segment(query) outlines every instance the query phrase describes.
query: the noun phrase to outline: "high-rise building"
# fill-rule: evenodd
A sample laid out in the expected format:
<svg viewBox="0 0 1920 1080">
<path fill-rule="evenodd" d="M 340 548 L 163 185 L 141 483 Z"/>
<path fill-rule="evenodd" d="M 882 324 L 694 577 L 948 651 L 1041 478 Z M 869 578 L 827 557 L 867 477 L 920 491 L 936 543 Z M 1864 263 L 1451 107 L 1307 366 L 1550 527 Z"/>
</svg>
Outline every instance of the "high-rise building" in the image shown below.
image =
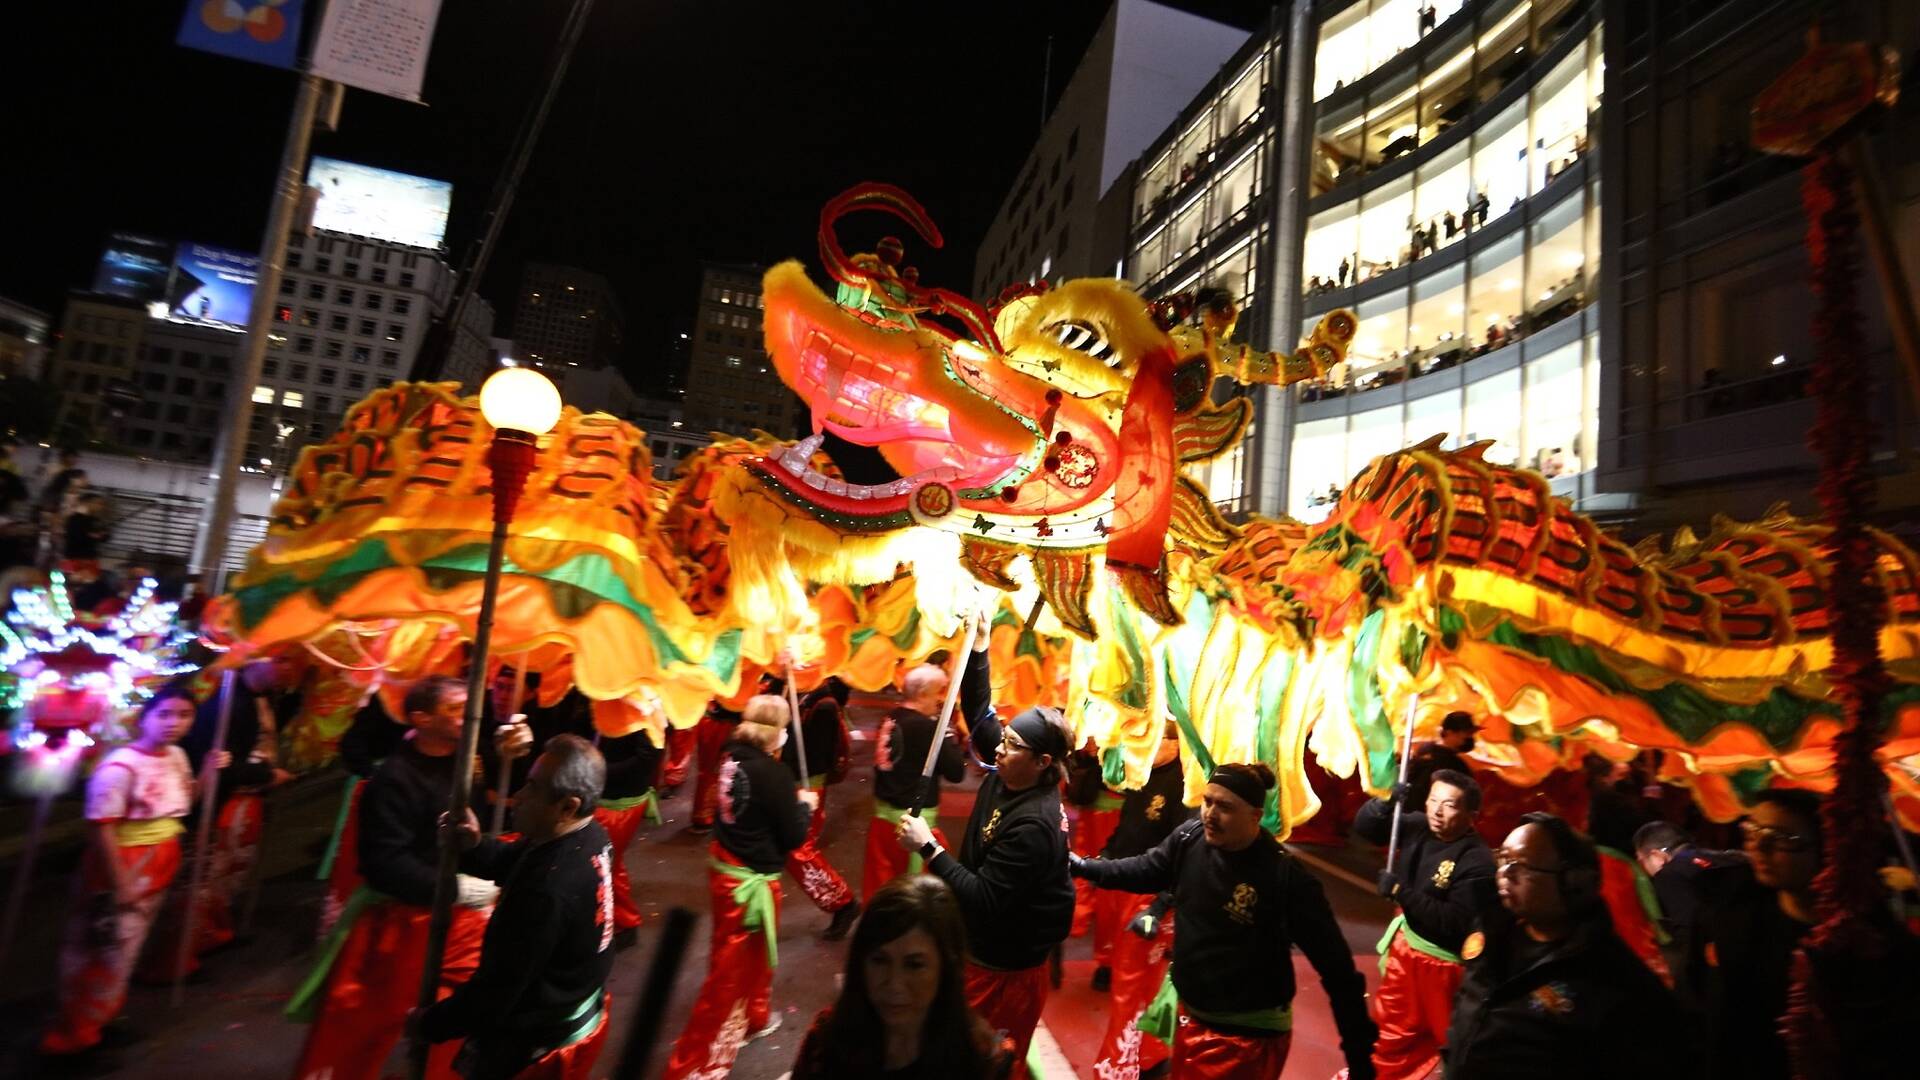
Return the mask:
<svg viewBox="0 0 1920 1080">
<path fill-rule="evenodd" d="M 24 304 L 0 297 L 0 377 L 20 376 L 35 379 L 39 378 L 46 365 L 46 355 L 51 337 L 50 320 L 47 314 Z"/>
<path fill-rule="evenodd" d="M 1812 311 L 1796 163 L 1745 151 L 1753 97 L 1799 57 L 1815 6 L 1805 0 L 1691 0 L 1653 6 L 1602 0 L 1292 0 L 1181 112 L 1136 162 L 1126 275 L 1154 298 L 1218 285 L 1243 303 L 1242 337 L 1263 348 L 1291 349 L 1326 312 L 1348 307 L 1360 317 L 1349 360 L 1325 379 L 1287 390 L 1253 390 L 1259 408 L 1241 453 L 1213 464 L 1209 489 L 1227 507 L 1319 520 L 1342 486 L 1371 458 L 1443 433 L 1450 448 L 1485 441 L 1487 460 L 1538 468 L 1578 510 L 1642 533 L 1707 522 L 1715 512 L 1755 517 L 1780 498 L 1809 513 L 1814 464 L 1803 444 L 1813 409 L 1804 392 Z M 1876 277 L 1864 268 L 1860 285 L 1884 447 L 1883 501 L 1920 501 L 1905 451 L 1920 417 L 1899 376 Z M 1825 27 L 1828 40 L 1909 41 L 1920 25 L 1913 6 L 1882 0 L 1849 6 Z M 1883 134 L 1873 138 L 1901 239 L 1920 204 L 1920 147 Z M 1881 124 L 1888 133 L 1913 122 L 1909 100 Z"/>
<path fill-rule="evenodd" d="M 74 445 L 111 434 L 116 414 L 123 414 L 131 402 L 134 370 L 149 318 L 146 304 L 126 298 L 78 291 L 69 294 L 49 376 L 62 397 L 54 427 L 55 439 Z"/>
<path fill-rule="evenodd" d="M 610 282 L 600 275 L 578 268 L 532 261 L 523 270 L 513 315 L 512 337 L 523 353 L 518 358 L 546 367 L 571 366 L 598 368 L 617 362 L 621 354 L 625 322 Z"/>
<path fill-rule="evenodd" d="M 494 336 L 495 314 L 492 303 L 475 294 L 469 301 L 462 318 L 462 325 L 453 335 L 446 362 L 439 377 L 442 381 L 460 382 L 464 393 L 477 393 L 480 385 L 497 366 L 500 355 L 512 355 L 510 350 L 503 354 L 496 349 Z"/>
<path fill-rule="evenodd" d="M 804 409 L 799 400 L 779 379 L 765 350 L 762 328 L 762 267 L 741 264 L 707 263 L 704 268 L 695 327 L 692 333 L 685 404 L 687 422 L 703 429 L 745 436 L 757 428 L 785 438 L 793 434 Z"/>
<path fill-rule="evenodd" d="M 975 255 L 973 295 L 987 298 L 1016 281 L 1114 275 L 1121 246 L 1118 237 L 1098 237 L 1098 204 L 1127 166 L 1248 38 L 1248 32 L 1145 0 L 1116 0 L 1042 127 L 1037 142 L 1020 169 Z"/>
<path fill-rule="evenodd" d="M 409 371 L 434 317 L 444 311 L 451 296 L 454 274 L 439 251 L 318 230 L 313 237 L 292 236 L 260 384 L 252 388 L 255 404 L 245 460 L 292 461 L 300 446 L 330 436 L 349 408 L 374 389 L 391 384 Z M 282 427 L 294 429 L 282 437 Z"/>
<path fill-rule="evenodd" d="M 149 318 L 133 376 L 140 400 L 119 427 L 114 441 L 136 454 L 160 456 L 176 462 L 210 463 L 219 433 L 226 420 L 226 397 L 245 342 L 245 333 L 232 327 L 179 319 Z M 277 428 L 255 446 L 242 464 L 259 468 L 262 456 L 271 462 L 275 451 L 285 448 Z"/>
</svg>

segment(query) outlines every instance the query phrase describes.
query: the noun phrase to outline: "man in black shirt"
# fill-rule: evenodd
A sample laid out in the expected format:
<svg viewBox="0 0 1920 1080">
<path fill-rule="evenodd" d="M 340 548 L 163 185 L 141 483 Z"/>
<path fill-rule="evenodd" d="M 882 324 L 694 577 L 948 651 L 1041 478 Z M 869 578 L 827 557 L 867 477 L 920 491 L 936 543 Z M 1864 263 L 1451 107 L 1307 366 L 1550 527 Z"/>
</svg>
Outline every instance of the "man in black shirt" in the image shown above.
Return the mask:
<svg viewBox="0 0 1920 1080">
<path fill-rule="evenodd" d="M 879 887 L 900 874 L 920 871 L 920 857 L 902 851 L 894 839 L 897 827 L 911 808 L 922 807 L 921 816 L 931 826 L 937 819 L 941 779 L 956 783 L 965 777 L 965 752 L 952 727 L 940 749 L 932 783 L 923 783 L 922 770 L 937 730 L 937 719 L 948 692 L 950 677 L 943 669 L 927 663 L 907 672 L 903 687 L 905 701 L 886 714 L 875 737 L 874 806 L 866 843 L 862 873 L 861 902 L 865 903 Z M 965 679 L 972 680 L 971 666 Z M 963 682 L 963 696 L 969 691 Z"/>
<path fill-rule="evenodd" d="M 1047 958 L 1070 930 L 1075 896 L 1068 870 L 1068 827 L 1059 788 L 1073 733 L 1059 711 L 1041 706 L 1021 713 L 1004 727 L 996 772 L 981 785 L 956 859 L 923 818 L 908 815 L 899 824 L 898 843 L 924 857 L 929 872 L 945 880 L 957 897 L 966 924 L 968 948 L 965 983 L 968 1004 L 1015 1045 L 1016 1075 L 1024 1075 L 1024 1060 L 1048 992 Z"/>
<path fill-rule="evenodd" d="M 1555 815 L 1537 812 L 1524 815 L 1498 853 L 1496 880 L 1501 902 L 1460 947 L 1467 969 L 1456 1002 L 1444 1058 L 1446 1080 L 1621 1080 L 1679 1080 L 1696 1076 L 1689 1026 L 1663 984 L 1615 933 L 1601 891 L 1599 856 L 1592 844 Z"/>
<path fill-rule="evenodd" d="M 1428 1075 L 1438 1058 L 1450 1024 L 1453 1000 L 1464 975 L 1459 950 L 1484 913 L 1498 903 L 1492 856 L 1473 826 L 1482 799 L 1479 785 L 1466 773 L 1445 769 L 1433 772 L 1424 811 L 1401 813 L 1400 846 L 1395 863 L 1380 874 L 1380 892 L 1402 909 L 1380 942 L 1382 977 L 1372 1008 L 1380 1032 L 1373 1058 L 1379 1080 L 1411 1080 Z M 1368 841 L 1383 845 L 1389 843 L 1395 802 L 1374 798 L 1357 815 L 1353 830 Z"/>
<path fill-rule="evenodd" d="M 319 967 L 289 1002 L 288 1015 L 313 1020 L 295 1077 L 301 1080 L 374 1080 L 399 1038 L 419 990 L 439 863 L 439 821 L 445 811 L 456 767 L 478 768 L 478 764 L 456 762 L 467 701 L 466 683 L 449 676 L 427 676 L 408 691 L 404 708 L 413 733 L 379 768 L 362 791 L 356 812 L 355 836 L 360 883 L 323 951 Z M 490 883 L 461 874 L 441 972 L 441 985 L 449 990 L 476 970 L 482 936 L 496 890 Z M 526 754 L 530 738 L 524 725 L 507 725 L 495 732 L 495 753 L 512 758 Z M 437 1047 L 430 1059 L 430 1074 L 448 1076 L 454 1047 Z"/>
<path fill-rule="evenodd" d="M 1172 891 L 1178 915 L 1171 978 L 1179 997 L 1180 1018 L 1173 1050 L 1174 1076 L 1279 1077 L 1288 1055 L 1295 984 L 1290 950 L 1297 945 L 1313 965 L 1326 988 L 1351 1079 L 1372 1080 L 1375 1027 L 1367 1012 L 1365 984 L 1318 880 L 1298 866 L 1260 822 L 1268 793 L 1276 783 L 1270 768 L 1259 764 L 1221 764 L 1214 769 L 1203 797 L 1200 822 L 1183 825 L 1153 850 L 1129 859 L 1076 862 L 1074 872 L 1101 886 L 1141 893 Z"/>
<path fill-rule="evenodd" d="M 631 880 L 623 856 L 648 815 L 657 823 L 661 820 L 656 785 L 663 755 L 650 732 L 642 728 L 622 737 L 600 737 L 598 745 L 606 766 L 606 781 L 593 813 L 595 818 L 607 833 L 613 850 L 614 943 L 618 950 L 636 945 L 641 916 L 632 894 Z"/>
<path fill-rule="evenodd" d="M 1745 891 L 1752 883 L 1751 865 L 1741 852 L 1709 850 L 1695 845 L 1682 829 L 1664 820 L 1642 825 L 1633 836 L 1637 863 L 1648 876 L 1659 906 L 1659 926 L 1665 937 L 1660 947 L 1672 980 L 1673 989 L 1684 1007 L 1698 1014 L 1706 1007 L 1705 967 L 1702 955 L 1709 915 L 1731 897 Z"/>
<path fill-rule="evenodd" d="M 607 1013 L 604 989 L 612 964 L 611 842 L 593 813 L 604 788 L 607 766 L 597 750 L 577 734 L 550 737 L 515 798 L 516 841 L 481 840 L 478 820 L 471 810 L 456 834 L 464 852 L 461 871 L 500 884 L 500 896 L 485 933 L 476 972 L 433 1007 L 409 1013 L 409 1028 L 436 1044 L 464 1038 L 459 1064 L 468 1080 L 506 1080 L 533 1066 L 544 1075 L 586 1075 L 604 1043 Z"/>
<path fill-rule="evenodd" d="M 1153 1068 L 1166 1059 L 1170 1050 L 1160 1039 L 1145 1035 L 1135 1026 L 1161 987 L 1170 958 L 1170 896 L 1157 897 L 1095 888 L 1095 919 L 1112 942 L 1108 1023 L 1095 1064 L 1099 1075 L 1121 1075 Z M 1196 810 L 1184 804 L 1184 770 L 1179 758 L 1180 736 L 1176 722 L 1166 721 L 1150 774 L 1142 787 L 1124 793 L 1116 825 L 1099 855 L 1114 860 L 1141 855 L 1162 843 L 1174 830 L 1194 818 Z"/>
<path fill-rule="evenodd" d="M 1431 776 L 1441 768 L 1471 775 L 1470 768 L 1464 755 L 1473 749 L 1478 726 L 1469 712 L 1454 711 L 1444 718 L 1439 739 L 1417 747 L 1410 757 L 1406 782 L 1408 806 L 1425 807 Z"/>
<path fill-rule="evenodd" d="M 833 916 L 823 937 L 827 940 L 842 940 L 852 928 L 861 908 L 848 885 L 820 848 L 818 842 L 825 823 L 825 796 L 828 785 L 839 781 L 833 774 L 846 734 L 843 709 L 850 690 L 839 678 L 830 678 L 798 702 L 802 721 L 800 726 L 810 777 L 799 776 L 800 760 L 791 736 L 783 748 L 780 760 L 803 786 L 817 796 L 811 815 L 806 842 L 788 856 L 786 873 L 818 909 Z"/>
</svg>

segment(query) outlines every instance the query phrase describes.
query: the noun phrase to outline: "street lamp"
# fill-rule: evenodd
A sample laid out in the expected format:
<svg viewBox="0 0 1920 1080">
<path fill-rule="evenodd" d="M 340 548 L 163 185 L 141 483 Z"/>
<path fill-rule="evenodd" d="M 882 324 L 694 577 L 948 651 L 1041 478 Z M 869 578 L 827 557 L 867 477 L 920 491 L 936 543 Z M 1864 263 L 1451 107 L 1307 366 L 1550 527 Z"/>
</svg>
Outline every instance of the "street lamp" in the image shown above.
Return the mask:
<svg viewBox="0 0 1920 1080">
<path fill-rule="evenodd" d="M 469 664 L 468 697 L 448 810 L 448 821 L 463 822 L 471 803 L 472 763 L 477 751 L 482 710 L 486 699 L 486 673 L 492 627 L 509 525 L 538 455 L 537 439 L 552 429 L 560 418 L 562 403 L 557 389 L 545 376 L 530 368 L 514 367 L 496 370 L 480 388 L 480 409 L 494 433 L 485 458 L 492 477 L 493 529 Z M 418 1005 L 423 1008 L 434 1005 L 457 886 L 459 849 L 443 836 Z M 424 1076 L 428 1044 L 419 1036 L 411 1047 L 414 1076 Z"/>
</svg>

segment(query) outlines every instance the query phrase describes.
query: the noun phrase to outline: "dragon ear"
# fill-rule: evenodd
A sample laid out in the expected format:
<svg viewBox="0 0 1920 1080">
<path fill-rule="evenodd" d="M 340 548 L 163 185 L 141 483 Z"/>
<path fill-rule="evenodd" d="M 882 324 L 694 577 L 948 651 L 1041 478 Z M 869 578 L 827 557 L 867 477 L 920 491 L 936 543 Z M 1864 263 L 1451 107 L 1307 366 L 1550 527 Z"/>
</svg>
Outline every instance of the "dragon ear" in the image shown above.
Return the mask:
<svg viewBox="0 0 1920 1080">
<path fill-rule="evenodd" d="M 1212 381 L 1212 364 L 1205 355 L 1199 355 L 1177 365 L 1173 374 L 1174 411 L 1183 414 L 1191 412 L 1206 402 Z"/>
</svg>

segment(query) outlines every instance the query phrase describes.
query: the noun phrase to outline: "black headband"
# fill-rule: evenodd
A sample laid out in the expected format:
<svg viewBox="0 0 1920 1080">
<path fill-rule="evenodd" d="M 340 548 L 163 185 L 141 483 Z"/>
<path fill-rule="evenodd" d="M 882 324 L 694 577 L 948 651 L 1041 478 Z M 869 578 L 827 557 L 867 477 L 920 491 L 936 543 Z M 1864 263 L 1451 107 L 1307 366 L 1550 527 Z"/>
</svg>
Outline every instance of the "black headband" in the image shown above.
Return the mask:
<svg viewBox="0 0 1920 1080">
<path fill-rule="evenodd" d="M 1251 771 L 1229 765 L 1216 766 L 1209 778 L 1209 783 L 1221 786 L 1232 792 L 1250 806 L 1257 809 L 1264 807 L 1267 788 Z"/>
<path fill-rule="evenodd" d="M 1035 707 L 1022 712 L 1013 718 L 1007 726 L 1019 736 L 1023 743 L 1037 755 L 1050 755 L 1056 761 L 1063 760 L 1068 749 L 1067 739 L 1060 726 L 1051 719 L 1054 714 L 1039 707 Z"/>
</svg>

